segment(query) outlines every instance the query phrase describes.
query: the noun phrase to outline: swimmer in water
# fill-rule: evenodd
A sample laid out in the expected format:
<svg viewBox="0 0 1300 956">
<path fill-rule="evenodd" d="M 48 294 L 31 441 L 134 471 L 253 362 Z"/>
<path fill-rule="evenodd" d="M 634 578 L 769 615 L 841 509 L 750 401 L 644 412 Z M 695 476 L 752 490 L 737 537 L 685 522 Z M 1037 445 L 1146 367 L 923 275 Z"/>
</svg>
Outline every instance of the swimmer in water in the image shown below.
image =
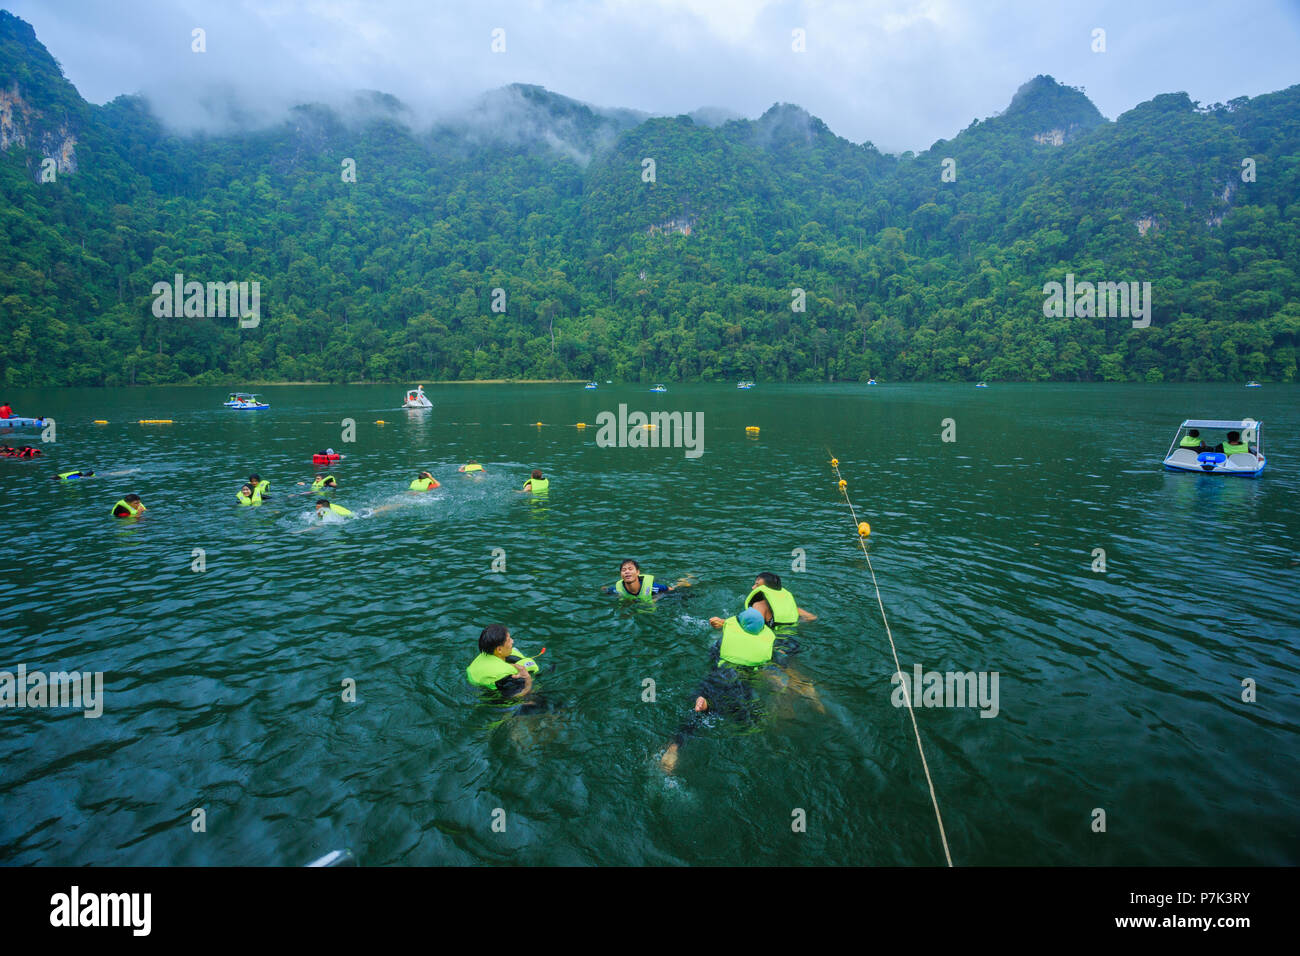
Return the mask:
<svg viewBox="0 0 1300 956">
<path fill-rule="evenodd" d="M 530 479 L 524 483 L 522 491 L 534 494 L 544 494 L 548 492 L 549 488 L 549 480 L 544 478 L 541 471 L 536 469 L 532 471 Z"/>
<path fill-rule="evenodd" d="M 410 484 L 408 490 L 412 492 L 422 492 L 435 489 L 440 487 L 440 483 L 427 471 L 420 471 L 417 476 Z"/>
<path fill-rule="evenodd" d="M 51 480 L 63 482 L 82 479 L 87 479 L 95 477 L 95 472 L 92 470 L 75 470 L 52 476 Z"/>
<path fill-rule="evenodd" d="M 316 517 L 323 519 L 326 513 L 332 513 L 341 517 L 355 517 L 353 512 L 341 506 L 332 503 L 327 499 L 321 498 L 316 501 L 315 512 Z"/>
<path fill-rule="evenodd" d="M 654 582 L 654 575 L 645 575 L 640 572 L 639 563 L 632 559 L 625 559 L 620 566 L 620 580 L 603 588 L 606 593 L 616 594 L 620 597 L 650 602 L 658 595 L 673 591 L 678 588 L 689 587 L 691 583 L 691 577 L 682 578 L 673 586 Z"/>
<path fill-rule="evenodd" d="M 138 495 L 133 493 L 127 495 L 116 503 L 112 512 L 113 517 L 121 518 L 138 516 L 147 510 Z"/>
<path fill-rule="evenodd" d="M 327 490 L 337 490 L 338 486 L 336 478 L 331 474 L 327 474 L 316 478 L 311 485 L 311 493 L 320 493 Z"/>
<path fill-rule="evenodd" d="M 753 691 L 754 679 L 774 665 L 789 678 L 788 684 L 808 696 L 797 684 L 811 685 L 791 673 L 788 658 L 799 651 L 796 638 L 777 636 L 764 622 L 761 612 L 750 608 L 724 621 L 722 638 L 712 646 L 710 653 L 711 668 L 695 693 L 692 715 L 681 726 L 661 757 L 661 768 L 672 774 L 677 764 L 679 751 L 689 737 L 697 733 L 703 714 L 711 711 L 748 725 L 756 722 L 762 715 Z M 817 700 L 815 706 L 825 712 Z"/>
<path fill-rule="evenodd" d="M 780 627 L 794 625 L 802 621 L 816 621 L 816 616 L 797 606 L 795 599 L 788 589 L 783 588 L 780 577 L 774 573 L 764 572 L 757 575 L 751 590 L 744 603 L 745 608 L 755 608 L 762 614 L 766 624 L 770 627 Z M 709 622 L 716 628 L 722 628 L 722 618 L 714 617 Z"/>
<path fill-rule="evenodd" d="M 477 477 L 484 473 L 484 467 L 472 458 L 468 463 L 459 467 L 458 471 L 467 475 L 473 475 Z"/>
</svg>

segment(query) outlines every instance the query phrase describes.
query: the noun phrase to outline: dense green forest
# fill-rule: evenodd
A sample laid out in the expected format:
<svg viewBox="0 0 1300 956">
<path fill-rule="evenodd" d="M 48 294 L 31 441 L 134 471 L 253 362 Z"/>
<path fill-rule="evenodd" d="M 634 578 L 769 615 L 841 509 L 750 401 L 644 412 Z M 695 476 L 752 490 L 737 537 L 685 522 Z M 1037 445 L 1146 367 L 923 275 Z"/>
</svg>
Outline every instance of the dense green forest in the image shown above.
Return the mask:
<svg viewBox="0 0 1300 956">
<path fill-rule="evenodd" d="M 716 124 L 592 108 L 536 87 L 509 86 L 431 129 L 413 130 L 400 103 L 380 94 L 359 95 L 352 110 L 300 106 L 283 125 L 234 135 L 179 137 L 160 125 L 141 98 L 123 96 L 99 108 L 84 102 L 24 20 L 0 12 L 0 381 L 8 385 L 228 384 L 261 381 L 418 381 L 483 378 L 813 381 L 866 380 L 1295 380 L 1300 313 L 1300 87 L 1205 108 L 1179 93 L 1163 94 L 1108 122 L 1081 91 L 1038 76 L 1018 90 L 1006 110 L 917 155 L 894 156 L 841 139 L 797 106 L 776 105 L 760 118 Z M 235 318 L 155 316 L 153 287 L 180 272 L 187 281 L 260 283 L 260 324 L 243 329 Z M 1044 285 L 1074 281 L 1151 283 L 1150 327 L 1136 329 L 1127 317 L 1045 317 Z"/>
</svg>

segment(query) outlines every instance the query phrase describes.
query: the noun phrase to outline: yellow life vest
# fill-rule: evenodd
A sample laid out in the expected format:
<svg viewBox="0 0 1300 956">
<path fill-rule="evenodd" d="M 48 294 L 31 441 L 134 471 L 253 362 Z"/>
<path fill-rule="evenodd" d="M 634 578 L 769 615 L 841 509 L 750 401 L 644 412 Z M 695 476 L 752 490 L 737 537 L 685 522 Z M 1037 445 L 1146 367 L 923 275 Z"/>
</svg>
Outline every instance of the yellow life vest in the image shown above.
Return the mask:
<svg viewBox="0 0 1300 956">
<path fill-rule="evenodd" d="M 337 482 L 333 475 L 325 475 L 315 479 L 311 487 L 311 492 L 318 492 L 325 488 L 330 482 Z"/>
<path fill-rule="evenodd" d="M 621 578 L 615 584 L 616 593 L 621 597 L 625 597 L 637 600 L 653 601 L 653 589 L 654 575 L 638 575 L 641 582 L 640 591 L 636 594 L 632 594 L 626 590 L 625 584 Z"/>
<path fill-rule="evenodd" d="M 1189 448 L 1199 448 L 1203 446 L 1203 441 L 1198 437 L 1184 436 L 1180 443 L 1180 447 Z"/>
<path fill-rule="evenodd" d="M 533 494 L 546 493 L 549 487 L 549 479 L 536 479 L 530 478 L 525 484 L 525 490 L 531 490 Z"/>
<path fill-rule="evenodd" d="M 249 495 L 245 495 L 242 491 L 237 494 L 237 503 L 242 506 L 250 506 L 261 503 L 260 499 L 256 496 L 256 493 Z"/>
<path fill-rule="evenodd" d="M 774 642 L 776 636 L 772 630 L 765 625 L 758 635 L 749 634 L 739 623 L 737 618 L 733 616 L 724 622 L 722 638 L 719 651 L 720 665 L 724 662 L 745 666 L 759 666 L 771 662 Z"/>
<path fill-rule="evenodd" d="M 766 601 L 771 609 L 773 626 L 797 624 L 799 619 L 798 614 L 797 604 L 790 591 L 784 588 L 776 591 L 766 585 L 761 585 L 750 592 L 744 603 L 744 608 L 750 607 L 755 599 L 760 596 Z"/>
<path fill-rule="evenodd" d="M 471 464 L 463 466 L 463 471 L 466 473 L 478 472 L 484 470 L 482 465 L 478 464 Z"/>
<path fill-rule="evenodd" d="M 413 480 L 409 486 L 409 490 L 414 491 L 425 491 L 429 490 L 437 485 L 436 481 L 430 478 L 426 479 L 417 477 L 417 479 Z"/>
<path fill-rule="evenodd" d="M 1223 453 L 1229 455 L 1245 453 L 1249 453 L 1249 447 L 1246 443 L 1238 444 L 1231 444 L 1225 441 L 1223 445 Z"/>
<path fill-rule="evenodd" d="M 486 688 L 495 689 L 497 682 L 505 677 L 519 676 L 514 664 L 508 662 L 492 654 L 480 652 L 466 669 L 467 678 L 470 683 Z M 519 661 L 528 671 L 534 672 L 538 669 L 534 659 L 512 652 L 511 657 L 519 657 Z"/>
<path fill-rule="evenodd" d="M 141 503 L 137 509 L 123 499 L 117 502 L 113 508 L 113 517 L 134 517 L 146 510 L 145 506 Z M 125 509 L 129 514 L 120 516 L 117 512 L 119 507 Z"/>
<path fill-rule="evenodd" d="M 331 502 L 328 507 L 331 512 L 343 517 L 349 517 L 354 516 L 354 513 L 347 509 Z"/>
</svg>

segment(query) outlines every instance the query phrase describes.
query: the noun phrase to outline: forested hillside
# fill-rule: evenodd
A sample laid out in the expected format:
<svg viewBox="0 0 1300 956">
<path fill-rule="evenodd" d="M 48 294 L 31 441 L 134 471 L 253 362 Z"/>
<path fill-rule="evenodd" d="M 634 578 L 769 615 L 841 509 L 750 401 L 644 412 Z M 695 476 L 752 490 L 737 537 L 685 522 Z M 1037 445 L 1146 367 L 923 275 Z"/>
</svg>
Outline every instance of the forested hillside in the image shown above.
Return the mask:
<svg viewBox="0 0 1300 956">
<path fill-rule="evenodd" d="M 141 98 L 124 96 L 100 108 L 84 102 L 24 20 L 0 12 L 0 380 L 11 386 L 521 378 L 835 380 L 1294 380 L 1300 315 L 1300 87 L 1208 108 L 1170 92 L 1107 122 L 1082 92 L 1038 76 L 1021 87 L 1002 114 L 976 123 L 919 155 L 892 156 L 842 139 L 798 107 L 779 103 L 758 119 L 715 124 L 590 107 L 536 87 L 508 86 L 433 128 L 413 128 L 401 103 L 379 93 L 359 94 L 350 110 L 303 105 L 282 126 L 223 136 L 178 137 L 159 125 Z M 245 329 L 233 318 L 155 316 L 153 287 L 180 272 L 188 282 L 260 282 L 260 324 Z M 1044 284 L 1075 281 L 1151 283 L 1150 327 L 1121 316 L 1045 317 Z"/>
</svg>

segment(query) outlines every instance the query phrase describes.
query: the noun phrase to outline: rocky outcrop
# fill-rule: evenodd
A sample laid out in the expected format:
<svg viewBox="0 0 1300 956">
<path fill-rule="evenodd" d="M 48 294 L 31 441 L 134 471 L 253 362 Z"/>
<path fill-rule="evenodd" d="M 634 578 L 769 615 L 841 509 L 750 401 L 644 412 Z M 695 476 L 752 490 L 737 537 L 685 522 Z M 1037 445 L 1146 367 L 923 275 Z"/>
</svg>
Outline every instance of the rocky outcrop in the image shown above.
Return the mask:
<svg viewBox="0 0 1300 956">
<path fill-rule="evenodd" d="M 0 150 L 6 151 L 14 146 L 30 149 L 34 154 L 28 164 L 35 177 L 39 179 L 43 158 L 55 159 L 57 174 L 77 172 L 76 146 L 78 140 L 66 121 L 52 127 L 43 122 L 45 116 L 23 99 L 16 82 L 7 89 L 0 89 Z"/>
</svg>

